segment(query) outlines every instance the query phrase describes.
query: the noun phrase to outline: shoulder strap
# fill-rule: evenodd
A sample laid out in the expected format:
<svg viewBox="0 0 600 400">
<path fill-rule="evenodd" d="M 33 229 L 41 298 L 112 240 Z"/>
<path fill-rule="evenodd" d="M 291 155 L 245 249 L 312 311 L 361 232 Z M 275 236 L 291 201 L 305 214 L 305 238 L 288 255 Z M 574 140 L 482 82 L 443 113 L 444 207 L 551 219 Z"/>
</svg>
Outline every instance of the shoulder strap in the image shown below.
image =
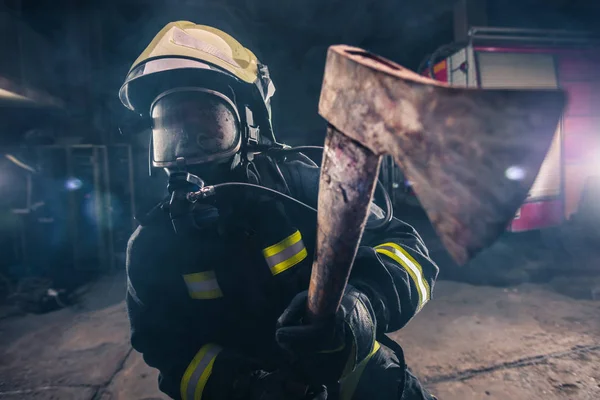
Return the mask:
<svg viewBox="0 0 600 400">
<path fill-rule="evenodd" d="M 145 213 L 141 213 L 135 216 L 134 219 L 136 222 L 142 226 L 146 226 L 151 225 L 158 223 L 161 219 L 165 219 L 168 215 L 165 210 L 163 205 L 168 204 L 168 197 L 166 197 L 155 205 L 148 211 Z"/>
<path fill-rule="evenodd" d="M 298 199 L 316 208 L 318 195 L 320 171 L 320 168 L 310 165 L 298 160 L 286 161 L 281 163 L 280 167 L 287 181 L 293 196 Z"/>
<path fill-rule="evenodd" d="M 255 158 L 254 163 L 260 175 L 261 185 L 279 191 L 290 195 L 285 178 L 281 172 L 281 168 L 275 160 L 265 155 L 260 155 Z"/>
</svg>

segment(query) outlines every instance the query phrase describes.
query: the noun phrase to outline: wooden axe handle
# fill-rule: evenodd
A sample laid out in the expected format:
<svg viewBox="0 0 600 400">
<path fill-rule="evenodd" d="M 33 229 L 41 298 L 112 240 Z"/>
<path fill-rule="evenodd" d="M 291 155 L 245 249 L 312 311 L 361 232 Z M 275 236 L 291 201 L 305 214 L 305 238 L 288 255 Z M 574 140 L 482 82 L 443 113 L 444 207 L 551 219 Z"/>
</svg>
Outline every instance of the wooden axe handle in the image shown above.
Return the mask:
<svg viewBox="0 0 600 400">
<path fill-rule="evenodd" d="M 343 295 L 365 226 L 378 175 L 381 158 L 355 140 L 351 139 L 333 127 L 329 125 L 325 144 L 320 179 L 320 186 L 318 200 L 318 213 L 316 247 L 308 296 L 308 314 L 310 321 L 325 319 L 335 315 Z"/>
</svg>

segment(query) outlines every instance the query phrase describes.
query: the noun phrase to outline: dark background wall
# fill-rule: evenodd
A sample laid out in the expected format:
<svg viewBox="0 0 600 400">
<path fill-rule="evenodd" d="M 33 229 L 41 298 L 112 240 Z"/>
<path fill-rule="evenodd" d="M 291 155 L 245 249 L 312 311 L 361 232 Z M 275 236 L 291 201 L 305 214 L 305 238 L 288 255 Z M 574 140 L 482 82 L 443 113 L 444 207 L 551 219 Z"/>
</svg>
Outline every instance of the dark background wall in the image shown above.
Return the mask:
<svg viewBox="0 0 600 400">
<path fill-rule="evenodd" d="M 131 64 L 161 28 L 169 22 L 183 19 L 220 28 L 230 33 L 255 52 L 263 62 L 269 65 L 277 90 L 274 100 L 274 122 L 278 138 L 290 144 L 322 144 L 326 124 L 316 113 L 327 46 L 342 43 L 359 46 L 415 69 L 423 58 L 439 46 L 453 41 L 453 0 L 261 0 L 0 0 L 0 89 L 19 86 L 22 93 L 30 93 L 31 87 L 61 101 L 64 105 L 58 113 L 41 107 L 4 106 L 0 90 L 0 146 L 22 144 L 32 130 L 51 130 L 63 140 L 79 137 L 82 143 L 108 144 L 127 141 L 133 146 L 135 201 L 139 213 L 146 211 L 161 198 L 165 190 L 164 176 L 147 180 L 147 145 L 150 132 L 144 122 L 119 104 L 117 93 Z M 487 5 L 487 23 L 494 26 L 596 30 L 600 9 L 600 0 L 488 0 Z M 118 184 L 113 194 L 126 205 L 125 185 Z M 81 156 L 81 168 L 90 166 L 90 156 Z M 482 4 L 483 0 L 455 0 L 463 3 Z M 24 147 L 20 149 L 26 155 L 31 148 Z"/>
<path fill-rule="evenodd" d="M 326 49 L 330 44 L 345 43 L 366 48 L 415 69 L 423 57 L 438 46 L 453 41 L 453 0 L 305 0 L 301 1 L 253 0 L 4 0 L 5 6 L 42 36 L 53 47 L 53 55 L 48 57 L 47 65 L 56 71 L 57 83 L 51 86 L 60 88 L 60 94 L 73 107 L 70 113 L 92 124 L 87 140 L 123 140 L 118 134 L 118 127 L 130 126 L 132 117 L 118 102 L 116 94 L 131 63 L 163 25 L 171 21 L 181 19 L 216 26 L 234 35 L 269 65 L 278 91 L 274 100 L 274 121 L 279 138 L 293 144 L 322 142 L 324 123 L 316 112 Z M 597 21 L 600 14 L 600 2 L 595 0 L 489 0 L 487 8 L 490 25 L 536 28 L 597 29 Z"/>
</svg>

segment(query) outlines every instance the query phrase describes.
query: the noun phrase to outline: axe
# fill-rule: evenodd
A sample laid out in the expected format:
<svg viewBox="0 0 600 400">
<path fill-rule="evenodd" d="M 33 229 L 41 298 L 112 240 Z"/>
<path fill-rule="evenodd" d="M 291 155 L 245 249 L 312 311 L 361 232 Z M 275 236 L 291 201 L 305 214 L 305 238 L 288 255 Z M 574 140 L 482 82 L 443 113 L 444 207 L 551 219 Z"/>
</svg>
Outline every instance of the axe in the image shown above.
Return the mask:
<svg viewBox="0 0 600 400">
<path fill-rule="evenodd" d="M 328 127 L 321 169 L 318 203 L 317 241 L 308 297 L 308 316 L 312 321 L 333 316 L 339 306 L 364 229 L 382 157 L 390 154 L 408 179 L 414 183 L 414 190 L 442 242 L 455 261 L 462 265 L 500 236 L 523 202 L 537 175 L 550 146 L 566 102 L 565 93 L 559 90 L 488 90 L 455 88 L 418 75 L 390 61 L 358 48 L 341 45 L 329 47 L 318 111 L 328 122 Z"/>
</svg>

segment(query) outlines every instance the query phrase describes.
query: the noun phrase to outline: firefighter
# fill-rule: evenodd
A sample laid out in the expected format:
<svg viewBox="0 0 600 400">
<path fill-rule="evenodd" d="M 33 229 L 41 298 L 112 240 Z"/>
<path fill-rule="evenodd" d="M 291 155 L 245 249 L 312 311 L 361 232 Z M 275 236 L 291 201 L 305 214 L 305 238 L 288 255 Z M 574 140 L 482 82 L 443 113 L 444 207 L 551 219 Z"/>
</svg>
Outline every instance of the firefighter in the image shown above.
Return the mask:
<svg viewBox="0 0 600 400">
<path fill-rule="evenodd" d="M 315 211 L 255 187 L 238 187 L 244 184 L 260 185 L 288 195 L 316 208 L 319 168 L 304 155 L 291 152 L 276 142 L 270 122 L 270 99 L 275 90 L 267 69 L 251 52 L 226 33 L 214 28 L 180 20 L 164 27 L 134 63 L 119 94 L 125 107 L 152 118 L 152 166 L 166 169 L 170 196 L 140 219 L 140 226 L 132 235 L 127 249 L 128 303 L 132 346 L 142 353 L 147 364 L 160 370 L 159 388 L 174 399 L 432 399 L 406 367 L 401 348 L 384 334 L 402 328 L 430 299 L 438 270 L 418 234 L 408 225 L 394 218 L 383 230 L 381 209 L 373 205 L 369 224 L 376 223 L 381 229 L 365 231 L 338 315 L 332 320 L 316 325 L 303 324 L 316 231 Z M 230 184 L 206 201 L 191 201 L 190 194 L 207 184 Z"/>
</svg>

